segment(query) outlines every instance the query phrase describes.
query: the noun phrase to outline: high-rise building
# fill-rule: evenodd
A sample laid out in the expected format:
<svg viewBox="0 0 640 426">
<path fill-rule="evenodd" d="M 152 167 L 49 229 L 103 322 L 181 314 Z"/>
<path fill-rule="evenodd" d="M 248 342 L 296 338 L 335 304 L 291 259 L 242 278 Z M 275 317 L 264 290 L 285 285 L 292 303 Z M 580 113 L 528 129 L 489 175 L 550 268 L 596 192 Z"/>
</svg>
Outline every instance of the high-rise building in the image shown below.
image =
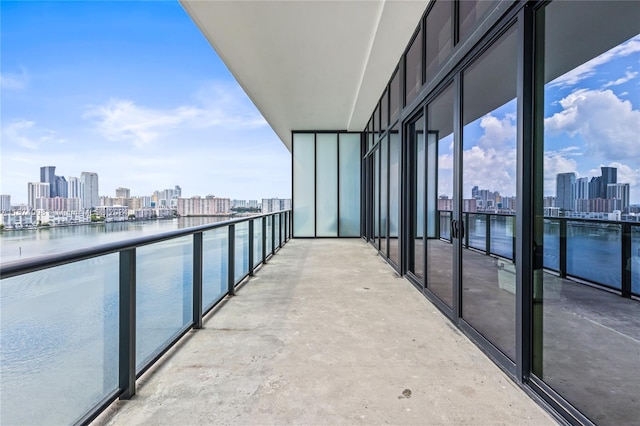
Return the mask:
<svg viewBox="0 0 640 426">
<path fill-rule="evenodd" d="M 204 198 L 197 196 L 189 198 L 177 198 L 177 213 L 181 216 L 197 216 L 220 215 L 229 215 L 232 201 L 228 198 L 221 198 L 212 196 L 208 196 Z"/>
<path fill-rule="evenodd" d="M 274 198 L 270 199 L 262 199 L 262 213 L 269 213 L 289 209 L 291 208 L 291 199 L 285 199 Z"/>
<path fill-rule="evenodd" d="M 629 206 L 630 202 L 630 183 L 615 183 L 607 185 L 607 199 L 613 199 L 617 200 L 614 210 L 619 210 L 624 213 L 628 211 Z"/>
<path fill-rule="evenodd" d="M 82 172 L 80 179 L 84 187 L 83 208 L 88 209 L 94 208 L 100 206 L 99 193 L 98 174 L 93 172 Z"/>
<path fill-rule="evenodd" d="M 605 198 L 601 196 L 601 192 L 600 189 L 601 185 L 602 177 L 598 176 L 600 177 L 592 177 L 589 183 L 589 199 L 603 198 Z"/>
<path fill-rule="evenodd" d="M 130 198 L 130 189 L 128 188 L 119 187 L 115 189 L 116 197 L 117 198 Z"/>
<path fill-rule="evenodd" d="M 44 166 L 40 168 L 40 183 L 49 183 L 49 189 L 50 193 L 46 196 L 51 197 L 57 195 L 55 191 L 56 190 L 55 183 L 56 185 L 55 166 Z"/>
<path fill-rule="evenodd" d="M 572 173 L 561 173 L 557 175 L 556 180 L 556 206 L 562 210 L 570 211 L 574 210 L 574 198 L 572 194 L 573 186 L 575 182 L 576 177 L 576 173 L 570 172 Z"/>
<path fill-rule="evenodd" d="M 67 180 L 67 194 L 68 198 L 78 198 L 82 200 L 84 197 L 84 186 L 80 178 L 74 177 L 69 176 Z"/>
<path fill-rule="evenodd" d="M 617 183 L 617 168 L 613 167 L 601 167 L 601 171 L 600 194 L 600 198 L 609 198 L 607 194 L 608 190 L 608 185 Z"/>
<path fill-rule="evenodd" d="M 7 212 L 11 211 L 11 196 L 9 195 L 0 195 L 0 212 Z"/>
<path fill-rule="evenodd" d="M 578 200 L 582 200 L 589 199 L 589 180 L 586 176 L 582 178 L 578 178 L 575 182 L 572 189 L 573 197 L 573 202 L 574 210 L 579 211 L 583 211 L 579 209 L 579 205 Z"/>
<path fill-rule="evenodd" d="M 50 190 L 50 184 L 41 182 L 28 182 L 28 204 L 29 208 L 36 209 L 38 204 L 36 200 L 43 198 L 49 198 Z"/>
<path fill-rule="evenodd" d="M 55 176 L 55 196 L 58 197 L 64 198 L 68 198 L 68 183 L 64 176 Z"/>
</svg>

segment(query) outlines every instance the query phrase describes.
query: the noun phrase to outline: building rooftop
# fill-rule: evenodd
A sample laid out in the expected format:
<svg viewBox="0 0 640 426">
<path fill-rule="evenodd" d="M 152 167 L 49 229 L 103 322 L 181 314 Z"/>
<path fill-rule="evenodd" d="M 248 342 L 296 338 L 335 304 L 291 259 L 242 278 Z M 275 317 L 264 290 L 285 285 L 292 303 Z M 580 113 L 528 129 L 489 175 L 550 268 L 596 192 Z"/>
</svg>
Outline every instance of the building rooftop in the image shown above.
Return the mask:
<svg viewBox="0 0 640 426">
<path fill-rule="evenodd" d="M 206 318 L 202 329 L 192 331 L 137 381 L 137 394 L 129 401 L 117 401 L 96 420 L 96 424 L 370 424 L 555 424 L 554 420 L 508 377 L 406 280 L 398 276 L 373 247 L 359 239 L 295 239 L 290 241 L 231 297 Z"/>
</svg>

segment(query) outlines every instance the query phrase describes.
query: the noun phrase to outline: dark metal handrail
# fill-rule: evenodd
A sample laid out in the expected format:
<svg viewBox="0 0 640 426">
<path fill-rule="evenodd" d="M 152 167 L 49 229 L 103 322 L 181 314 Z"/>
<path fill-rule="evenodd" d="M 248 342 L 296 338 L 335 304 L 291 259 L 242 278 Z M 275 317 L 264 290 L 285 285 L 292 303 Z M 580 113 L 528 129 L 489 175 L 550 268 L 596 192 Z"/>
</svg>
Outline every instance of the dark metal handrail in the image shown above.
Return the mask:
<svg viewBox="0 0 640 426">
<path fill-rule="evenodd" d="M 208 224 L 174 230 L 152 235 L 103 244 L 81 249 L 73 250 L 55 254 L 45 255 L 34 258 L 13 261 L 0 264 L 0 279 L 7 278 L 79 261 L 101 256 L 156 243 L 180 237 L 208 231 L 233 224 L 245 222 L 282 213 L 291 212 L 289 210 L 239 218 Z"/>
</svg>

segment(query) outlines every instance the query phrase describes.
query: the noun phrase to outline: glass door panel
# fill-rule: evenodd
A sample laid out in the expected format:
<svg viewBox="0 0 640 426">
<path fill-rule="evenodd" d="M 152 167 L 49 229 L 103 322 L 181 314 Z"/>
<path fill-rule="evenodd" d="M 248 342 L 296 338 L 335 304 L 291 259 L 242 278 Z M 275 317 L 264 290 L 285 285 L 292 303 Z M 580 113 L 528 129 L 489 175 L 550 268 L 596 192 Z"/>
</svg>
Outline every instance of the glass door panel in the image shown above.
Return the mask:
<svg viewBox="0 0 640 426">
<path fill-rule="evenodd" d="M 385 256 L 388 257 L 388 242 L 387 238 L 388 232 L 388 210 L 389 206 L 388 201 L 388 193 L 389 183 L 388 144 L 387 137 L 385 137 L 380 140 L 379 146 L 380 156 L 380 249 Z"/>
<path fill-rule="evenodd" d="M 389 198 L 389 231 L 388 235 L 389 245 L 389 257 L 396 265 L 400 265 L 399 238 L 399 206 L 400 201 L 399 197 L 400 193 L 400 137 L 397 123 L 389 132 L 388 138 L 389 140 Z"/>
<path fill-rule="evenodd" d="M 410 192 L 411 202 L 411 236 L 412 240 L 410 246 L 412 252 L 409 257 L 409 271 L 413 273 L 416 277 L 420 278 L 420 283 L 424 285 L 424 275 L 425 253 L 424 249 L 425 235 L 424 231 L 425 219 L 424 211 L 425 209 L 425 192 L 426 172 L 425 161 L 426 157 L 425 144 L 424 118 L 421 114 L 421 116 L 409 124 L 407 134 L 409 139 L 410 153 L 410 158 L 411 188 Z"/>
<path fill-rule="evenodd" d="M 534 267 L 533 342 L 532 373 L 593 422 L 600 425 L 638 425 L 640 385 L 640 302 L 636 298 L 622 297 L 626 273 L 628 290 L 635 293 L 632 276 L 640 270 L 640 247 L 634 237 L 633 216 L 630 209 L 640 202 L 640 186 L 628 171 L 640 169 L 640 87 L 637 76 L 640 72 L 640 8 L 638 2 L 552 2 L 537 11 L 537 59 L 543 63 L 538 78 L 538 107 L 536 121 L 544 130 L 536 141 L 536 153 L 544 158 L 533 172 L 539 190 L 535 197 L 537 261 Z M 565 274 L 581 280 L 565 279 Z"/>
<path fill-rule="evenodd" d="M 453 217 L 459 221 L 452 231 L 464 239 L 465 228 L 463 218 L 469 214 L 476 222 L 476 231 L 483 231 L 477 227 L 477 223 L 489 223 L 495 215 L 516 215 L 513 206 L 516 192 L 517 64 L 517 37 L 513 26 L 463 73 L 462 136 L 462 191 L 459 195 L 463 213 Z M 491 241 L 483 241 L 481 245 L 484 250 L 478 250 L 467 247 L 462 250 L 462 317 L 466 321 L 508 357 L 514 361 L 516 353 L 515 296 L 516 282 L 515 265 L 513 260 L 490 254 Z M 490 233 L 485 233 L 485 239 L 490 239 Z"/>
<path fill-rule="evenodd" d="M 453 87 L 451 84 L 429 104 L 427 111 L 427 208 L 427 288 L 450 307 L 453 308 L 453 247 L 448 228 L 452 218 L 451 214 L 453 209 L 453 130 L 454 94 Z"/>
</svg>

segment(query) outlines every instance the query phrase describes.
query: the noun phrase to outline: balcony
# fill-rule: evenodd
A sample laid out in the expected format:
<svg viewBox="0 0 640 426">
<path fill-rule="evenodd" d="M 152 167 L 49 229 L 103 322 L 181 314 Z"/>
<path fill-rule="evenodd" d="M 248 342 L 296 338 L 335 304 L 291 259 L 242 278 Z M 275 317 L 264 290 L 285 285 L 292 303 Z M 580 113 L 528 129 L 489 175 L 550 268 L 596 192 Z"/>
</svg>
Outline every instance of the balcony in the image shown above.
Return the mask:
<svg viewBox="0 0 640 426">
<path fill-rule="evenodd" d="M 236 291 L 237 296 L 230 299 L 217 311 L 206 317 L 202 329 L 191 332 L 147 374 L 140 378 L 136 396 L 127 401 L 118 401 L 97 420 L 97 424 L 119 425 L 162 422 L 168 424 L 376 424 L 554 424 L 553 420 L 439 313 L 434 306 L 394 273 L 369 245 L 358 239 L 292 240 L 263 268 Z"/>
<path fill-rule="evenodd" d="M 210 423 L 330 423 L 551 424 L 554 420 L 520 387 L 409 283 L 395 273 L 372 246 L 359 239 L 290 239 L 290 211 L 190 228 L 77 252 L 2 265 L 2 422 L 10 424 L 74 423 L 123 424 L 150 422 L 197 424 Z M 640 391 L 639 384 L 625 377 L 635 369 L 640 351 L 640 318 L 636 299 L 592 282 L 568 278 L 549 267 L 544 277 L 544 358 L 539 369 L 554 389 L 588 407 L 602 424 L 624 424 L 638 408 L 628 400 Z M 481 223 L 469 231 L 465 253 L 477 277 L 515 274 L 507 252 L 511 244 L 504 226 L 511 218 L 474 214 Z M 515 289 L 494 278 L 486 279 L 474 310 L 468 312 L 480 329 L 512 341 L 513 315 L 498 315 L 511 309 L 508 299 Z M 448 221 L 442 220 L 439 238 L 427 242 L 440 258 L 427 286 L 438 295 L 451 286 L 451 245 L 446 238 Z M 576 253 L 561 254 L 569 265 Z M 593 224 L 601 229 L 611 229 L 612 224 Z M 560 247 L 573 247 L 571 238 Z"/>
<path fill-rule="evenodd" d="M 214 423 L 484 423 L 553 424 L 553 420 L 426 300 L 392 271 L 372 247 L 359 239 L 291 240 L 282 248 L 289 234 L 288 212 L 187 229 L 84 251 L 3 265 L 3 343 L 2 422 L 14 424 L 92 422 L 112 424 L 156 422 L 196 424 Z M 87 282 L 100 287 L 93 297 L 83 293 L 83 306 L 71 302 L 71 292 L 88 292 Z M 44 273 L 51 284 L 49 292 L 30 299 Z M 16 310 L 19 298 L 29 300 L 34 311 L 27 315 Z M 181 277 L 167 275 L 164 265 L 185 274 Z M 19 280 L 31 278 L 32 287 Z M 69 285 L 78 280 L 80 287 Z"/>
</svg>

